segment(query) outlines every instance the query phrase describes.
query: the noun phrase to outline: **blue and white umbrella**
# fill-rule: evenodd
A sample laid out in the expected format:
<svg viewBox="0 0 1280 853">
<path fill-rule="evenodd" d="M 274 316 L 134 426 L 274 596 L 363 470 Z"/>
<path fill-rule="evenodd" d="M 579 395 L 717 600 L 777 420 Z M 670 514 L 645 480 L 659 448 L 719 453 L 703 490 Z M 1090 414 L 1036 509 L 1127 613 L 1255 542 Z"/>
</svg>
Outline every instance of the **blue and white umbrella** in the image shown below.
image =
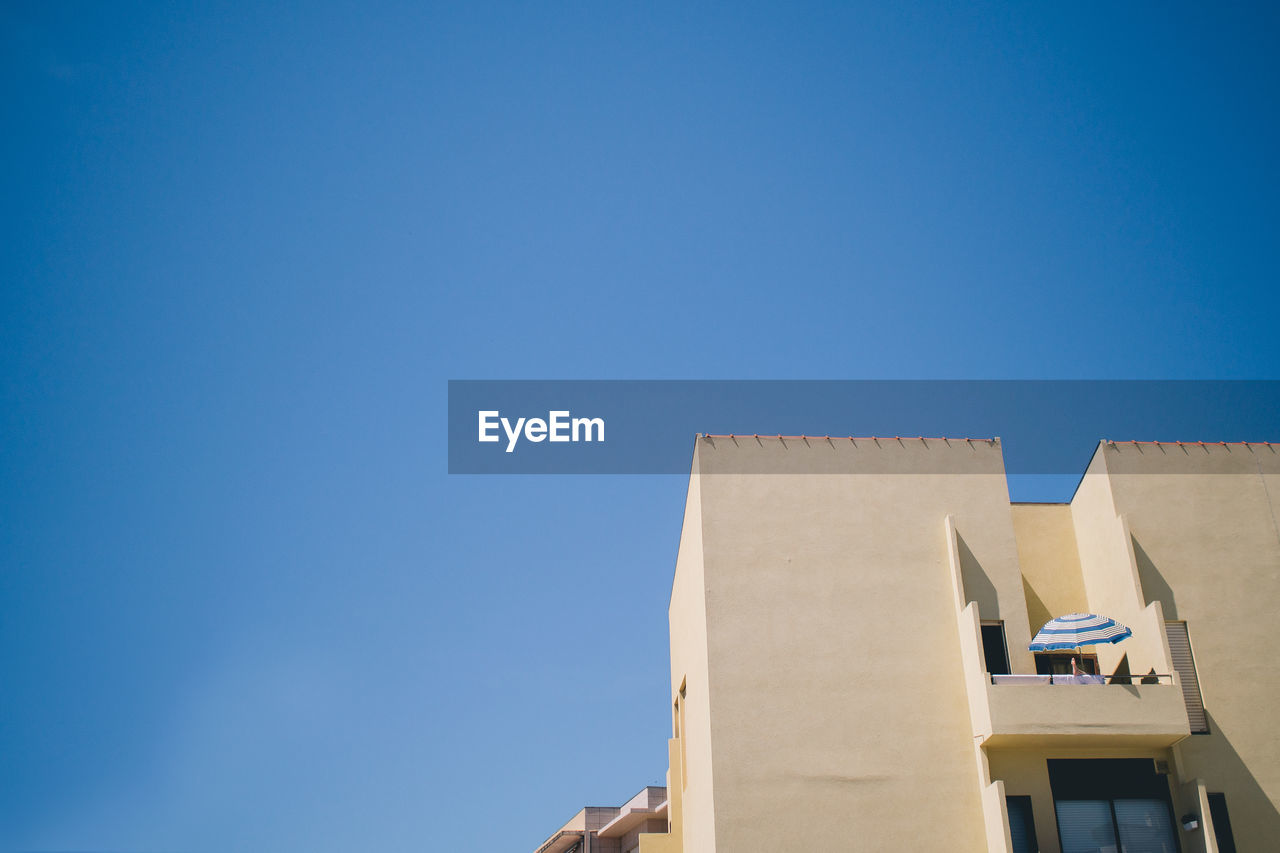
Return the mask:
<svg viewBox="0 0 1280 853">
<path fill-rule="evenodd" d="M 1036 635 L 1029 647 L 1031 651 L 1073 650 L 1083 646 L 1119 642 L 1131 636 L 1132 630 L 1108 617 L 1089 614 L 1074 613 L 1052 619 L 1044 625 Z"/>
</svg>

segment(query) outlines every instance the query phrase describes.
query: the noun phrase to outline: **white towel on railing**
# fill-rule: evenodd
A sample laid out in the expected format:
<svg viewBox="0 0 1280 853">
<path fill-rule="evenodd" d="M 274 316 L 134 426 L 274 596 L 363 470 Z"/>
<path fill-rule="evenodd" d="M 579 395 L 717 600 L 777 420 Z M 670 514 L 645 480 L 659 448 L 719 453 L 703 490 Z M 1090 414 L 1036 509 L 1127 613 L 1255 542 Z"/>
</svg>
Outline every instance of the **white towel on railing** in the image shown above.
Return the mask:
<svg viewBox="0 0 1280 853">
<path fill-rule="evenodd" d="M 1105 684 L 1105 678 L 1099 675 L 1083 674 L 1078 675 L 1052 675 L 1052 683 L 1056 685 L 1068 684 L 1073 685 L 1090 685 Z"/>
<path fill-rule="evenodd" d="M 992 676 L 993 683 L 998 685 L 1003 684 L 1018 684 L 1022 685 L 1035 684 L 1051 684 L 1051 676 L 1047 675 L 1011 674 L 997 674 Z"/>
</svg>

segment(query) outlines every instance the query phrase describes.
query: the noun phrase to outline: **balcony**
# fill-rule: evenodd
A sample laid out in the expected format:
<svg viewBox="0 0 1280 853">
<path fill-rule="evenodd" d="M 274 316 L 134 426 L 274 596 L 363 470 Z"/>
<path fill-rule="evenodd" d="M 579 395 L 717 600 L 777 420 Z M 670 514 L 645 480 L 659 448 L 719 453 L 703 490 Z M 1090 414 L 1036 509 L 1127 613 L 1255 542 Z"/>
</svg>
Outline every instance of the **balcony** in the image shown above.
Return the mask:
<svg viewBox="0 0 1280 853">
<path fill-rule="evenodd" d="M 956 618 L 974 741 L 979 747 L 1074 747 L 1097 748 L 1167 747 L 1192 734 L 1185 701 L 1176 675 L 1108 676 L 1108 683 L 1071 683 L 1073 679 L 1030 674 L 991 677 L 985 664 L 977 603 L 965 600 L 957 540 L 951 517 L 944 522 L 948 539 Z M 1138 613 L 1139 619 L 1132 623 L 1134 640 L 1164 636 L 1164 622 L 1158 601 Z M 1157 657 L 1148 653 L 1138 671 L 1150 662 L 1167 670 L 1172 669 L 1165 650 Z"/>
<path fill-rule="evenodd" d="M 1191 734 L 1183 696 L 1173 676 L 1158 676 L 1160 683 L 1124 683 L 1092 684 L 1050 683 L 1048 676 L 1022 676 L 1006 679 L 999 677 L 985 680 L 985 701 L 971 702 L 971 709 L 986 710 L 974 716 L 974 733 L 986 747 L 1050 746 L 1084 746 L 1167 747 Z"/>
</svg>

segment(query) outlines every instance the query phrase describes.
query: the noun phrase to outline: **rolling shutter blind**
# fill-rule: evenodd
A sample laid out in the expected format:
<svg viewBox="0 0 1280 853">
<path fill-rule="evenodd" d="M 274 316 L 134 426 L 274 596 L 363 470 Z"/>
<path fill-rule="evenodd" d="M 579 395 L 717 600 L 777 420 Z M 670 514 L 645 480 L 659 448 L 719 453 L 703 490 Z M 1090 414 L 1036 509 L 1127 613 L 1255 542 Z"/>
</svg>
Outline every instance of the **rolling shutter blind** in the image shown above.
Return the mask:
<svg viewBox="0 0 1280 853">
<path fill-rule="evenodd" d="M 1179 677 L 1192 733 L 1208 733 L 1208 726 L 1196 670 L 1189 641 L 1189 636 L 1186 623 L 1181 621 L 1168 621 L 1165 627 L 1174 667 Z"/>
<path fill-rule="evenodd" d="M 1038 853 L 1039 849 L 1035 833 L 1032 812 L 1032 805 L 1030 796 L 1007 796 L 1006 798 L 1013 853 Z"/>
<path fill-rule="evenodd" d="M 1153 799 L 1117 799 L 1113 803 L 1122 850 L 1126 853 L 1177 853 L 1177 844 L 1169 807 L 1164 801 Z"/>
<path fill-rule="evenodd" d="M 1116 851 L 1117 845 L 1110 803 L 1106 800 L 1086 800 L 1072 801 L 1056 800 L 1055 805 L 1062 853 L 1097 853 L 1101 850 Z"/>
</svg>

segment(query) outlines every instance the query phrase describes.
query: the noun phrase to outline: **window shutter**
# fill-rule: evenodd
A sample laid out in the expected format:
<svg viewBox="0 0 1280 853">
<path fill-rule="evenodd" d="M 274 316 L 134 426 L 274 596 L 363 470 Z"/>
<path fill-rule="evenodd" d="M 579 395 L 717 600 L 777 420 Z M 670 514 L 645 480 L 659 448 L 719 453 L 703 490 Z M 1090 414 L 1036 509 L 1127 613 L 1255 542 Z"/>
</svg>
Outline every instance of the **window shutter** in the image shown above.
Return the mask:
<svg viewBox="0 0 1280 853">
<path fill-rule="evenodd" d="M 1113 803 L 1122 850 L 1145 853 L 1177 853 L 1178 849 L 1169 806 L 1163 800 L 1149 799 L 1117 799 Z"/>
<path fill-rule="evenodd" d="M 1116 850 L 1118 846 L 1110 804 L 1107 800 L 1072 801 L 1056 800 L 1055 807 L 1062 853 L 1098 853 L 1103 850 Z"/>
<path fill-rule="evenodd" d="M 1180 621 L 1166 622 L 1166 631 L 1174 667 L 1180 680 L 1192 733 L 1208 733 L 1208 726 L 1196 669 L 1191 650 L 1186 622 Z"/>
<path fill-rule="evenodd" d="M 1006 796 L 1008 817 L 1011 835 L 1013 853 L 1038 853 L 1039 849 L 1036 837 L 1032 812 L 1031 797 L 1023 795 L 1015 796 Z"/>
</svg>

